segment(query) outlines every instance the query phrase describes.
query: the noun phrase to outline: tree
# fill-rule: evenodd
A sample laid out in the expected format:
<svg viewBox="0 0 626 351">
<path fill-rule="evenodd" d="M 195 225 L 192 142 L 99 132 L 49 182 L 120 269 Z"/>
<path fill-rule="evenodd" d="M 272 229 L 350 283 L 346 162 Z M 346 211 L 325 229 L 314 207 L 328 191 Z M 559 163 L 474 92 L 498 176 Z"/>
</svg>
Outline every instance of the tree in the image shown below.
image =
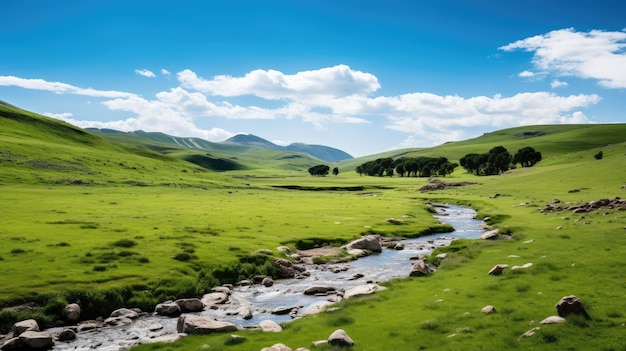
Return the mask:
<svg viewBox="0 0 626 351">
<path fill-rule="evenodd" d="M 317 165 L 308 169 L 308 171 L 311 175 L 316 176 L 325 176 L 329 173 L 330 167 L 326 165 Z"/>
<path fill-rule="evenodd" d="M 338 167 L 334 167 L 332 171 L 333 175 L 337 176 L 339 174 L 339 170 Z"/>
<path fill-rule="evenodd" d="M 530 167 L 534 166 L 537 162 L 541 161 L 542 157 L 541 153 L 537 151 L 531 147 L 526 147 L 519 149 L 517 153 L 513 157 L 512 163 L 515 164 L 519 163 L 523 167 Z"/>
</svg>

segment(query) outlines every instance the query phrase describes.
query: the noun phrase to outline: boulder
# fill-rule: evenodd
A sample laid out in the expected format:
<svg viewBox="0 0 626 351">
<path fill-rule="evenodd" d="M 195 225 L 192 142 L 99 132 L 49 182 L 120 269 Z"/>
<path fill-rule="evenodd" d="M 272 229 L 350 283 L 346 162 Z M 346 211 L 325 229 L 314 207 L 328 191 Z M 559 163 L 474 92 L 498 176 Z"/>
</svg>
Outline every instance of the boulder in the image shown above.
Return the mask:
<svg viewBox="0 0 626 351">
<path fill-rule="evenodd" d="M 76 338 L 76 334 L 73 330 L 69 329 L 64 329 L 57 335 L 57 339 L 60 341 L 68 341 L 75 340 Z"/>
<path fill-rule="evenodd" d="M 305 271 L 305 268 L 301 267 L 302 266 L 295 265 L 291 262 L 287 260 L 278 258 L 274 258 L 274 264 L 279 270 L 278 278 L 293 278 Z"/>
<path fill-rule="evenodd" d="M 62 314 L 62 315 L 65 319 L 66 320 L 70 322 L 75 322 L 79 320 L 81 312 L 81 309 L 79 305 L 75 303 L 73 303 L 68 305 L 63 309 Z"/>
<path fill-rule="evenodd" d="M 85 321 L 80 323 L 77 328 L 78 332 L 88 331 L 91 330 L 96 329 L 102 326 L 98 321 L 91 320 L 89 321 Z"/>
<path fill-rule="evenodd" d="M 344 296 L 344 298 L 351 298 L 372 294 L 378 291 L 385 290 L 386 288 L 377 284 L 373 283 L 375 284 L 370 284 L 358 286 L 345 291 Z"/>
<path fill-rule="evenodd" d="M 182 313 L 193 312 L 199 312 L 203 310 L 204 308 L 204 304 L 200 299 L 196 298 L 189 298 L 185 299 L 179 299 L 174 302 L 180 307 Z"/>
<path fill-rule="evenodd" d="M 2 342 L 0 345 L 0 350 L 4 351 L 23 350 L 27 347 L 22 340 L 18 337 L 14 337 L 7 340 L 1 340 Z"/>
<path fill-rule="evenodd" d="M 488 240 L 493 240 L 497 239 L 499 234 L 499 230 L 498 229 L 494 229 L 494 230 L 487 231 L 483 233 L 480 237 L 481 239 Z"/>
<path fill-rule="evenodd" d="M 570 315 L 580 315 L 587 319 L 590 319 L 590 317 L 586 311 L 580 299 L 573 295 L 562 297 L 555 307 L 556 307 L 559 316 L 564 318 Z"/>
<path fill-rule="evenodd" d="M 291 249 L 287 246 L 279 246 L 278 248 L 277 246 L 277 251 L 287 254 L 291 253 Z"/>
<path fill-rule="evenodd" d="M 177 333 L 196 334 L 207 334 L 219 332 L 228 332 L 237 331 L 237 328 L 233 323 L 218 321 L 210 317 L 197 316 L 193 315 L 184 315 L 179 318 L 177 324 Z"/>
<path fill-rule="evenodd" d="M 300 306 L 280 306 L 271 310 L 271 314 L 279 315 L 283 315 L 290 314 L 291 312 L 300 308 Z"/>
<path fill-rule="evenodd" d="M 325 310 L 327 306 L 332 305 L 333 303 L 329 301 L 319 301 L 312 304 L 305 309 L 302 313 L 303 316 L 311 315 L 319 313 Z"/>
<path fill-rule="evenodd" d="M 237 314 L 239 314 L 244 320 L 248 320 L 253 318 L 253 311 L 252 306 L 246 305 L 242 306 L 237 309 Z"/>
<path fill-rule="evenodd" d="M 262 351 L 293 351 L 292 349 L 285 345 L 281 343 L 277 343 L 270 347 L 267 347 L 260 350 Z"/>
<path fill-rule="evenodd" d="M 217 292 L 222 293 L 228 295 L 230 295 L 232 291 L 232 287 L 226 286 L 219 286 L 217 287 L 213 287 L 211 290 L 211 292 Z"/>
<path fill-rule="evenodd" d="M 125 308 L 121 308 L 112 312 L 110 316 L 111 318 L 122 317 L 132 319 L 134 319 L 138 317 L 138 313 L 136 311 L 129 309 Z"/>
<path fill-rule="evenodd" d="M 158 323 L 153 323 L 148 326 L 148 330 L 152 332 L 159 331 L 157 330 L 161 330 L 165 327 L 162 324 Z"/>
<path fill-rule="evenodd" d="M 274 283 L 273 279 L 270 277 L 266 277 L 262 280 L 261 284 L 266 287 L 271 287 Z"/>
<path fill-rule="evenodd" d="M 174 317 L 178 316 L 181 314 L 181 310 L 179 306 L 175 303 L 171 301 L 166 301 L 168 302 L 161 303 L 156 305 L 155 310 L 156 313 L 163 316 Z"/>
<path fill-rule="evenodd" d="M 553 324 L 562 323 L 566 321 L 565 319 L 559 316 L 550 316 L 541 321 L 540 324 Z"/>
<path fill-rule="evenodd" d="M 222 304 L 226 302 L 227 301 L 229 297 L 227 294 L 219 292 L 213 292 L 215 293 L 210 293 L 206 294 L 202 297 L 201 301 L 205 306 L 209 306 L 218 304 Z"/>
<path fill-rule="evenodd" d="M 349 251 L 354 249 L 358 249 L 365 250 L 372 252 L 381 252 L 382 248 L 378 236 L 374 235 L 368 235 L 356 240 L 351 242 L 344 246 L 345 249 Z"/>
<path fill-rule="evenodd" d="M 495 313 L 496 312 L 495 307 L 491 305 L 487 305 L 481 309 L 481 312 L 487 314 Z"/>
<path fill-rule="evenodd" d="M 409 276 L 413 277 L 420 276 L 427 276 L 433 273 L 434 269 L 428 264 L 423 260 L 416 260 L 412 265 L 410 271 Z"/>
<path fill-rule="evenodd" d="M 263 332 L 282 332 L 282 330 L 283 330 L 281 326 L 275 322 L 271 320 L 264 320 L 259 323 L 259 326 Z"/>
<path fill-rule="evenodd" d="M 343 329 L 338 329 L 331 334 L 328 339 L 328 343 L 333 346 L 344 347 L 349 347 L 354 346 L 354 342 L 349 336 Z"/>
<path fill-rule="evenodd" d="M 497 276 L 502 275 L 502 274 L 505 269 L 509 267 L 509 265 L 505 264 L 496 264 L 488 273 L 489 275 L 493 275 Z"/>
<path fill-rule="evenodd" d="M 327 295 L 328 293 L 332 293 L 336 292 L 336 288 L 335 287 L 327 286 L 313 286 L 308 288 L 304 291 L 305 296 L 306 295 Z"/>
<path fill-rule="evenodd" d="M 19 338 L 28 348 L 36 350 L 43 350 L 50 349 L 54 344 L 53 337 L 49 332 L 45 331 L 42 332 L 29 330 L 20 334 Z"/>
<path fill-rule="evenodd" d="M 30 331 L 40 331 L 37 321 L 33 319 L 28 319 L 15 323 L 13 327 L 14 336 L 20 336 L 23 332 Z"/>
</svg>

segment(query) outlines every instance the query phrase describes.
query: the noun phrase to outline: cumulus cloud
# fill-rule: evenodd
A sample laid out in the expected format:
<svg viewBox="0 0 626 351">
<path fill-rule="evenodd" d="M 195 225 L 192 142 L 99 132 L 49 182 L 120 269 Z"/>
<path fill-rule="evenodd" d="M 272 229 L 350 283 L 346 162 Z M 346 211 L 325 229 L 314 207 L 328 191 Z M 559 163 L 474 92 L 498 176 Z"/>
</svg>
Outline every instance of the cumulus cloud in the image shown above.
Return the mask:
<svg viewBox="0 0 626 351">
<path fill-rule="evenodd" d="M 71 94 L 107 98 L 127 98 L 135 96 L 135 94 L 118 91 L 114 91 L 98 90 L 90 88 L 82 88 L 59 82 L 49 82 L 42 79 L 28 79 L 11 76 L 0 76 L 0 86 L 14 86 L 28 89 L 49 91 L 61 94 Z"/>
<path fill-rule="evenodd" d="M 135 73 L 142 76 L 149 78 L 153 78 L 157 76 L 151 71 L 146 69 L 135 69 Z"/>
<path fill-rule="evenodd" d="M 332 67 L 300 72 L 290 75 L 274 70 L 254 70 L 241 77 L 235 77 L 224 75 L 218 75 L 209 80 L 197 76 L 195 72 L 188 69 L 178 73 L 178 79 L 184 87 L 200 91 L 208 94 L 227 97 L 247 95 L 253 95 L 264 99 L 273 100 L 287 99 L 308 100 L 320 98 L 339 97 L 357 94 L 369 94 L 379 89 L 380 85 L 376 76 L 371 74 L 353 70 L 347 65 L 338 65 Z"/>
<path fill-rule="evenodd" d="M 534 52 L 533 63 L 537 69 L 563 76 L 572 76 L 581 78 L 598 80 L 600 85 L 607 88 L 626 88 L 626 31 L 606 31 L 594 30 L 587 32 L 579 32 L 571 28 L 552 31 L 546 34 L 532 37 L 517 41 L 498 48 L 505 51 L 523 50 L 529 52 Z"/>
<path fill-rule="evenodd" d="M 568 86 L 568 83 L 566 82 L 561 81 L 557 79 L 556 79 L 551 82 L 551 86 L 552 88 L 556 88 Z"/>
<path fill-rule="evenodd" d="M 518 74 L 519 77 L 526 78 L 530 78 L 535 76 L 535 73 L 534 73 L 530 71 L 523 71 Z"/>
</svg>

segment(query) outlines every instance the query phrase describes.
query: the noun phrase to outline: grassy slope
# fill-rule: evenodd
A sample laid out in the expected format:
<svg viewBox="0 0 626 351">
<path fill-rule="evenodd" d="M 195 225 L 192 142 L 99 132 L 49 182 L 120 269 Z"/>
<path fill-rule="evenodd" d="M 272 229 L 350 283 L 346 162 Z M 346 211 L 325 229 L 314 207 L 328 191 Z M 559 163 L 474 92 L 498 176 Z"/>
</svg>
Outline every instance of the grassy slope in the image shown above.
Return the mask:
<svg viewBox="0 0 626 351">
<path fill-rule="evenodd" d="M 626 249 L 624 212 L 605 211 L 589 215 L 541 214 L 537 209 L 553 198 L 577 202 L 624 195 L 626 180 L 626 145 L 623 140 L 624 126 L 554 126 L 546 136 L 517 141 L 514 130 L 506 130 L 473 140 L 417 151 L 455 158 L 470 152 L 484 152 L 500 143 L 512 151 L 529 144 L 544 153 L 544 160 L 534 168 L 515 170 L 503 176 L 477 178 L 458 171 L 449 179 L 479 181 L 479 185 L 426 194 L 416 192 L 425 179 L 361 177 L 348 170 L 335 177 L 317 178 L 296 176 L 297 172 L 274 169 L 237 171 L 217 174 L 166 156 L 112 143 L 41 117 L 0 106 L 0 115 L 17 114 L 32 118 L 16 123 L 15 119 L 0 117 L 0 238 L 4 243 L 0 253 L 3 278 L 0 299 L 5 302 L 39 294 L 61 294 L 70 289 L 103 289 L 126 286 L 155 295 L 161 290 L 173 294 L 197 283 L 196 269 L 233 261 L 252 252 L 309 237 L 349 240 L 369 227 L 392 236 L 399 229 L 386 223 L 384 218 L 410 215 L 414 220 L 403 230 L 417 232 L 435 224 L 423 205 L 424 198 L 468 204 L 498 220 L 497 227 L 514 232 L 513 240 L 494 243 L 469 243 L 467 248 L 451 255 L 433 277 L 390 282 L 390 289 L 370 298 L 341 304 L 342 310 L 292 322 L 282 334 L 262 334 L 251 332 L 246 342 L 238 346 L 224 346 L 225 336 L 191 337 L 172 345 L 149 345 L 139 349 L 199 349 L 206 344 L 212 349 L 255 350 L 280 342 L 295 347 L 309 347 L 312 340 L 324 339 L 336 328 L 344 328 L 356 342 L 355 350 L 421 349 L 444 350 L 483 349 L 487 350 L 518 349 L 624 350 L 625 288 L 622 270 Z M 554 305 L 560 297 L 571 294 L 581 296 L 594 320 L 590 321 L 571 319 L 564 325 L 543 326 L 536 337 L 521 340 L 518 336 L 555 311 Z M 366 186 L 361 192 L 297 191 L 271 188 L 276 185 L 333 186 Z M 533 269 L 497 277 L 485 275 L 495 263 L 520 264 L 534 262 Z M 198 259 L 187 262 L 173 260 L 172 255 L 191 248 Z M 131 239 L 137 244 L 129 249 L 110 245 L 120 239 Z M 497 314 L 485 316 L 478 311 L 487 303 L 496 306 Z M 71 185 L 66 179 L 79 180 L 93 185 Z M 592 158 L 601 149 L 605 156 L 601 161 Z M 105 271 L 93 271 L 94 266 L 105 266 Z"/>
</svg>

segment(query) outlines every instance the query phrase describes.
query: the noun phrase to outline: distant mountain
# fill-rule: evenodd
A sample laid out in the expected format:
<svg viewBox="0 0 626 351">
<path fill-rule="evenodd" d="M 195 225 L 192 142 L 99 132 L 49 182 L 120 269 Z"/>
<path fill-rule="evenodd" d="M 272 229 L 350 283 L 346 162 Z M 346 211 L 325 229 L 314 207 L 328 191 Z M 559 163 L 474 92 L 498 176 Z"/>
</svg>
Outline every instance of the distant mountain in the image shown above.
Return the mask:
<svg viewBox="0 0 626 351">
<path fill-rule="evenodd" d="M 300 143 L 293 143 L 287 146 L 283 146 L 277 145 L 257 136 L 250 134 L 239 134 L 221 143 L 226 143 L 250 146 L 254 146 L 274 150 L 280 150 L 304 153 L 312 156 L 318 159 L 328 162 L 337 162 L 353 158 L 350 154 L 338 149 L 321 145 L 315 145 Z"/>
</svg>

